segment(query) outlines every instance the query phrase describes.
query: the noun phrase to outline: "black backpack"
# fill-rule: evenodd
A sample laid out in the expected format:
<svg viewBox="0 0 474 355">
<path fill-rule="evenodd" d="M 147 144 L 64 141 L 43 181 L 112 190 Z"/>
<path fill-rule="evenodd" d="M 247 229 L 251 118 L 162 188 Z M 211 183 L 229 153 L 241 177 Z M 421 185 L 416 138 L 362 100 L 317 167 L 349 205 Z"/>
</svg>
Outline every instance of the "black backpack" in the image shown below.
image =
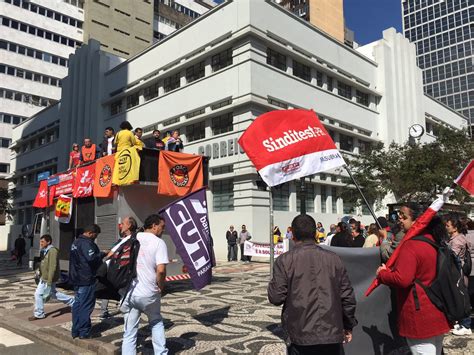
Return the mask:
<svg viewBox="0 0 474 355">
<path fill-rule="evenodd" d="M 117 249 L 110 259 L 110 262 L 107 269 L 107 284 L 115 290 L 117 291 L 123 288 L 127 288 L 127 292 L 132 280 L 136 277 L 136 263 L 140 246 L 140 244 L 136 237 L 136 234 L 132 234 L 130 238 Z"/>
<path fill-rule="evenodd" d="M 422 287 L 431 301 L 438 309 L 444 313 L 448 320 L 452 322 L 459 321 L 470 316 L 470 300 L 467 288 L 464 283 L 463 275 L 458 262 L 457 257 L 448 245 L 444 242 L 439 245 L 424 236 L 417 236 L 412 239 L 425 242 L 434 247 L 437 251 L 437 255 L 436 276 L 431 285 L 427 286 L 417 279 L 415 283 Z M 419 310 L 419 302 L 415 286 L 413 286 L 413 292 L 416 309 Z"/>
<path fill-rule="evenodd" d="M 472 263 L 471 254 L 469 246 L 469 245 L 466 241 L 466 249 L 463 262 L 462 269 L 464 275 L 469 277 L 471 273 L 472 269 Z"/>
</svg>

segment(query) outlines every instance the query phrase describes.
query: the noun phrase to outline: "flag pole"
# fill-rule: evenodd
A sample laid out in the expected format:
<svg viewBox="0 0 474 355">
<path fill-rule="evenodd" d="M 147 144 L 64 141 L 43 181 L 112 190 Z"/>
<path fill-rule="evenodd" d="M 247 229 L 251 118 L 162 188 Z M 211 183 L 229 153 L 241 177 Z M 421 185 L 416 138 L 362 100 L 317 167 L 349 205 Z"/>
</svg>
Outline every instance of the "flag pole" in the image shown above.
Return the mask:
<svg viewBox="0 0 474 355">
<path fill-rule="evenodd" d="M 351 179 L 358 190 L 364 201 L 366 205 L 374 219 L 379 229 L 383 229 L 380 224 L 372 208 L 368 202 L 359 185 L 353 176 L 348 166 L 349 165 L 344 165 L 345 170 L 347 171 Z"/>
<path fill-rule="evenodd" d="M 274 243 L 273 236 L 274 220 L 273 199 L 273 187 L 269 187 L 269 199 L 270 207 L 269 205 L 270 217 L 270 279 L 274 278 L 273 277 L 274 254 Z"/>
</svg>

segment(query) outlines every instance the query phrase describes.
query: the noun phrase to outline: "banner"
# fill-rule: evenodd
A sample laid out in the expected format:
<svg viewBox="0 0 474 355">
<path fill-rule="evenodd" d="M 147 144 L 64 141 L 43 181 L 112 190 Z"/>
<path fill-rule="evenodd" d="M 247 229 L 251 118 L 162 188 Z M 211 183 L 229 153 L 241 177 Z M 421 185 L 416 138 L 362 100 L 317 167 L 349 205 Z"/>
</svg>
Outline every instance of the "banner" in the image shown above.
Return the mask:
<svg viewBox="0 0 474 355">
<path fill-rule="evenodd" d="M 244 255 L 247 256 L 265 257 L 270 258 L 270 243 L 261 243 L 257 242 L 245 241 L 244 248 Z M 288 251 L 288 242 L 281 242 L 283 243 L 278 243 L 274 245 L 274 256 L 277 257 L 284 253 Z"/>
<path fill-rule="evenodd" d="M 55 211 L 55 220 L 59 222 L 60 223 L 69 223 L 71 218 L 73 205 L 73 198 L 65 195 L 60 195 L 58 199 L 57 199 Z"/>
<path fill-rule="evenodd" d="M 158 170 L 158 194 L 172 196 L 184 196 L 203 187 L 203 168 L 202 157 L 196 155 L 172 152 L 168 151 L 161 151 L 159 155 Z"/>
<path fill-rule="evenodd" d="M 140 158 L 137 151 L 135 147 L 127 148 L 115 153 L 115 165 L 113 171 L 113 184 L 118 185 L 126 185 L 131 184 L 139 180 Z"/>
<path fill-rule="evenodd" d="M 474 195 L 474 160 L 471 160 L 467 167 L 466 167 L 455 181 L 456 184 L 460 186 L 464 189 L 472 196 Z"/>
<path fill-rule="evenodd" d="M 33 207 L 42 208 L 48 207 L 52 205 L 53 204 L 54 194 L 54 188 L 50 190 L 49 203 L 48 202 L 48 185 L 47 180 L 42 180 L 40 184 L 38 191 L 33 204 Z"/>
<path fill-rule="evenodd" d="M 112 188 L 111 190 L 113 173 L 115 162 L 115 155 L 109 155 L 104 157 L 97 160 L 95 166 L 95 177 L 93 187 L 93 195 L 96 197 L 101 197 L 105 198 L 111 196 Z"/>
<path fill-rule="evenodd" d="M 319 120 L 315 112 L 311 110 L 294 109 L 296 110 L 279 110 L 266 113 L 258 117 L 246 130 L 239 140 L 239 144 L 243 149 L 256 168 L 267 185 L 272 186 L 345 165 L 343 158 L 329 134 Z"/>
<path fill-rule="evenodd" d="M 75 182 L 74 186 L 73 197 L 76 198 L 87 197 L 92 196 L 93 190 L 93 186 L 95 174 L 95 163 L 89 165 L 80 167 L 79 166 L 76 170 Z"/>
<path fill-rule="evenodd" d="M 55 197 L 59 196 L 63 194 L 72 194 L 74 188 L 75 176 L 75 172 L 76 171 L 73 170 L 57 175 L 59 179 L 59 183 L 56 186 L 54 195 Z"/>
<path fill-rule="evenodd" d="M 197 191 L 182 198 L 162 209 L 159 213 L 165 220 L 167 230 L 176 247 L 176 251 L 181 257 L 185 265 L 188 269 L 194 288 L 198 290 L 211 283 L 212 275 L 212 267 L 215 266 L 215 261 L 212 238 L 210 234 L 205 187 Z"/>
</svg>

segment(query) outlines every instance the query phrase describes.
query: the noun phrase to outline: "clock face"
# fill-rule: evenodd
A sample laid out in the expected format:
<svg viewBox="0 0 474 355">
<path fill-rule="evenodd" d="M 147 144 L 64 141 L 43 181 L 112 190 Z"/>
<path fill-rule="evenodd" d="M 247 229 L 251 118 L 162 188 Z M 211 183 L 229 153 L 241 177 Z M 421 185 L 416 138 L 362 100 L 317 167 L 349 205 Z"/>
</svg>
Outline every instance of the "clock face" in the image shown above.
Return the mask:
<svg viewBox="0 0 474 355">
<path fill-rule="evenodd" d="M 414 138 L 417 138 L 421 137 L 424 133 L 424 127 L 419 124 L 413 124 L 409 129 L 409 135 Z"/>
</svg>

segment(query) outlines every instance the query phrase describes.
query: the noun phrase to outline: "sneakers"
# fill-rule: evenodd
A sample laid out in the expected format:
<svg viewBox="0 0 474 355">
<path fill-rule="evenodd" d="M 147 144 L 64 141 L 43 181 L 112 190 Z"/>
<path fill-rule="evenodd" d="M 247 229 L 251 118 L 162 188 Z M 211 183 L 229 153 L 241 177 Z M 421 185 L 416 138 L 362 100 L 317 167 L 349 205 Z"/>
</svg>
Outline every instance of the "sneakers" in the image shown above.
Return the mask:
<svg viewBox="0 0 474 355">
<path fill-rule="evenodd" d="M 104 312 L 99 315 L 100 320 L 101 319 L 102 320 L 106 319 L 110 317 L 110 313 L 107 311 Z"/>
<path fill-rule="evenodd" d="M 470 335 L 472 334 L 472 330 L 470 329 L 468 329 L 462 326 L 458 326 L 458 328 L 457 329 L 453 329 L 452 334 L 460 336 Z"/>
<path fill-rule="evenodd" d="M 33 321 L 43 319 L 46 317 L 40 317 L 32 316 L 28 318 L 29 321 Z"/>
<path fill-rule="evenodd" d="M 450 330 L 450 331 L 452 334 L 454 330 L 458 330 L 462 327 L 457 323 L 456 323 L 453 328 L 453 329 Z"/>
</svg>

